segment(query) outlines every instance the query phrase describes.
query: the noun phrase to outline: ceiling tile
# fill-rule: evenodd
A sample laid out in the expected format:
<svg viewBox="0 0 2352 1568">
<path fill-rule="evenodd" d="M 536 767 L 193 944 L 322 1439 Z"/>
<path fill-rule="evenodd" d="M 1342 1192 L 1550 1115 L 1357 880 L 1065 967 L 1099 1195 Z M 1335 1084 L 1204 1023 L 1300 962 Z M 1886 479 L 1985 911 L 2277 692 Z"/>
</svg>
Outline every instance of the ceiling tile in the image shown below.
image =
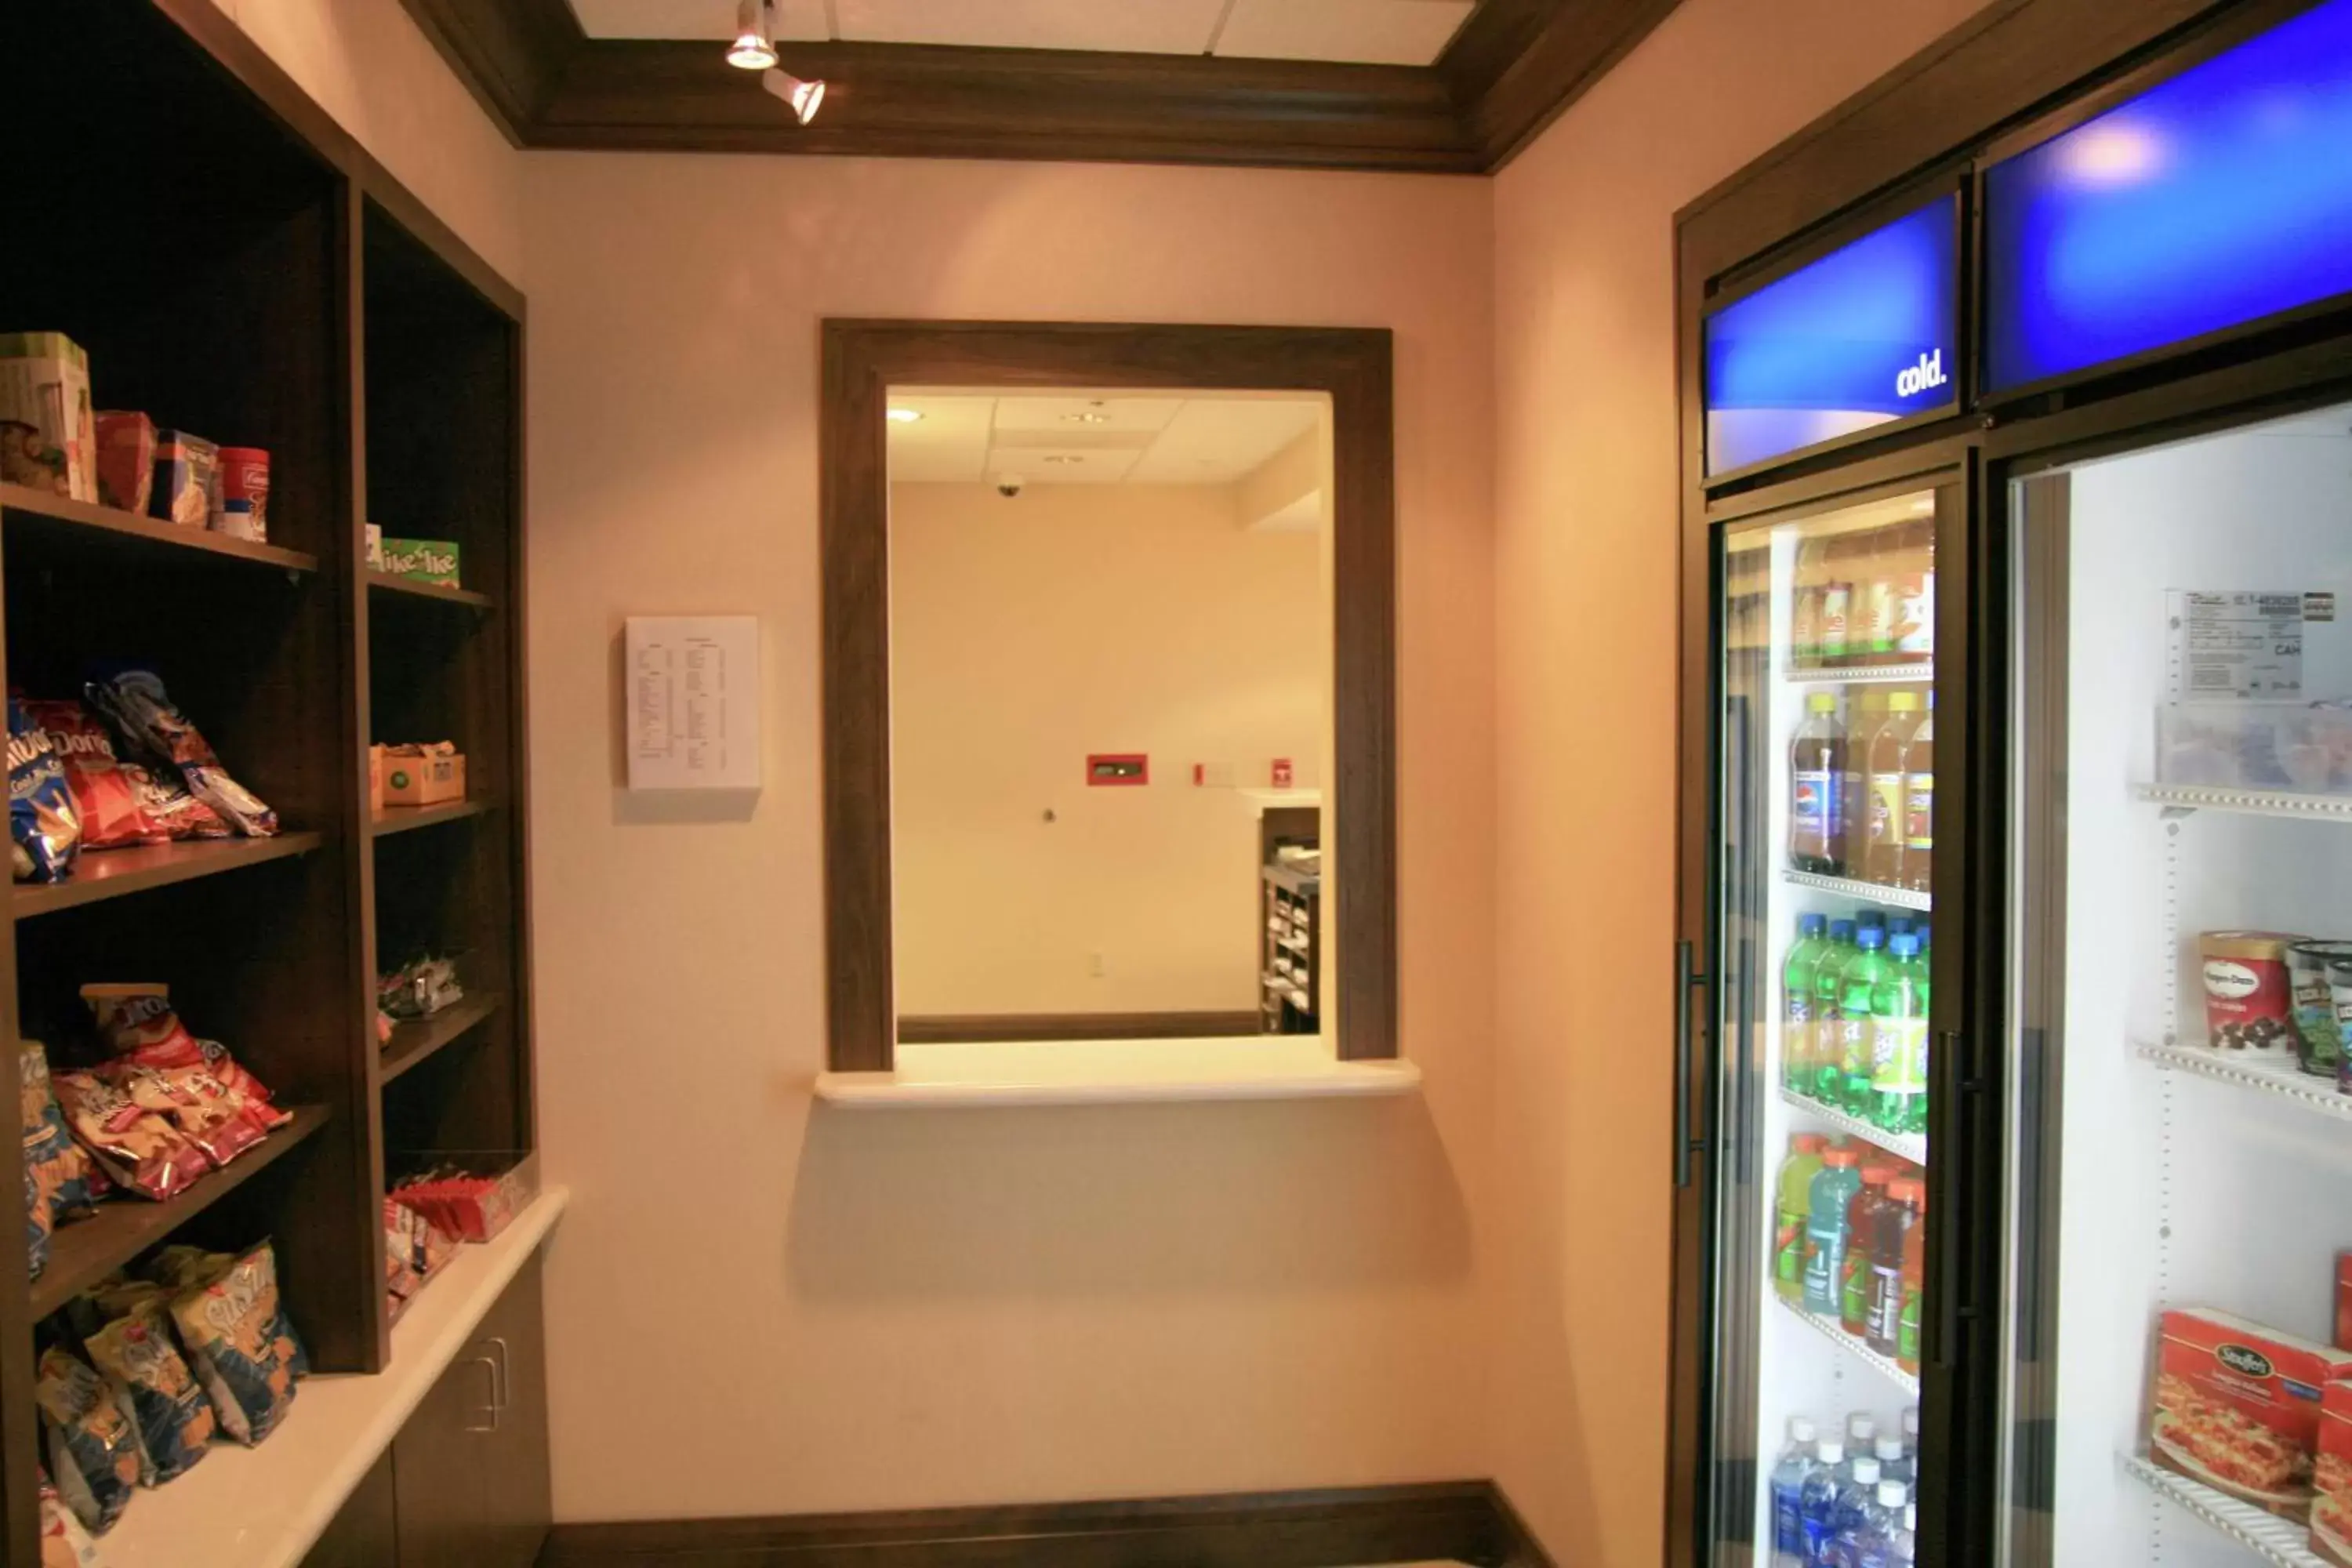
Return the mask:
<svg viewBox="0 0 2352 1568">
<path fill-rule="evenodd" d="M 1163 428 L 1183 405 L 1183 399 L 1171 397 L 1137 397 L 1106 394 L 1100 396 L 1008 396 L 998 399 L 993 426 L 1000 431 L 1066 431 L 1074 433 L 1153 432 Z"/>
<path fill-rule="evenodd" d="M 986 477 L 992 415 L 995 400 L 989 396 L 891 395 L 890 407 L 911 409 L 924 416 L 915 423 L 891 423 L 887 427 L 888 478 L 895 482 L 976 482 Z"/>
<path fill-rule="evenodd" d="M 1141 448 L 1062 447 L 1049 448 L 994 447 L 988 452 L 988 476 L 992 481 L 1017 476 L 1028 484 L 1114 484 L 1130 476 Z"/>
<path fill-rule="evenodd" d="M 1127 51 L 1181 54 L 1206 51 L 1223 0 L 835 0 L 841 36 L 845 40 L 1007 47 Z"/>
<path fill-rule="evenodd" d="M 1186 402 L 1136 466 L 1131 479 L 1139 483 L 1230 483 L 1252 472 L 1317 423 L 1324 409 L 1320 400 L 1252 398 L 1198 398 Z"/>
<path fill-rule="evenodd" d="M 584 31 L 593 37 L 726 40 L 733 38 L 737 12 L 736 0 L 570 0 Z M 793 41 L 824 41 L 827 37 L 824 0 L 773 0 L 777 38 Z"/>
<path fill-rule="evenodd" d="M 1472 0 L 1237 0 L 1215 51 L 1223 57 L 1310 59 L 1420 66 L 1433 63 L 1473 9 Z"/>
</svg>

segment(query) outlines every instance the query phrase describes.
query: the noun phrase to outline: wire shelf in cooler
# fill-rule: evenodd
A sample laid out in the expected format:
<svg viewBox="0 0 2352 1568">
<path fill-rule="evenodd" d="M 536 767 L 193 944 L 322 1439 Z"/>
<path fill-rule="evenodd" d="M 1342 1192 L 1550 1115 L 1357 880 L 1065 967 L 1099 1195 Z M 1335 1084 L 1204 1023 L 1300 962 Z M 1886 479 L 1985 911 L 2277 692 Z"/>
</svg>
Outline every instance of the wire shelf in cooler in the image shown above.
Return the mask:
<svg viewBox="0 0 2352 1568">
<path fill-rule="evenodd" d="M 1866 666 L 1784 668 L 1782 678 L 1787 683 L 1803 685 L 1859 684 L 1929 684 L 1934 678 L 1932 662 L 1876 664 Z"/>
<path fill-rule="evenodd" d="M 2323 1560 L 2308 1549 L 2306 1528 L 2161 1468 L 2144 1457 L 2132 1455 L 2123 1458 L 2126 1468 L 2152 1489 L 2176 1502 L 2205 1522 L 2283 1568 L 2326 1568 Z"/>
<path fill-rule="evenodd" d="M 2305 794 L 2228 787 L 2163 784 L 2141 784 L 2134 787 L 2138 799 L 2182 812 L 2203 810 L 2347 823 L 2352 823 L 2352 796 Z"/>
<path fill-rule="evenodd" d="M 1896 1362 L 1870 1349 L 1865 1342 L 1846 1332 L 1836 1320 L 1809 1311 L 1776 1296 L 1783 1309 L 1790 1315 L 1835 1342 L 1850 1355 L 1871 1367 L 1896 1384 L 1916 1401 L 1920 1388 L 1918 1376 L 1903 1369 Z"/>
<path fill-rule="evenodd" d="M 2283 1097 L 2308 1110 L 2345 1121 L 2352 1121 L 2352 1096 L 2338 1092 L 2334 1079 L 2303 1072 L 2293 1054 L 2252 1055 L 2243 1052 L 2227 1053 L 2199 1046 L 2163 1046 L 2143 1043 L 2137 1047 L 2140 1055 L 2160 1067 L 2185 1071 L 2250 1090 Z"/>
<path fill-rule="evenodd" d="M 1924 1133 L 1907 1134 L 1889 1132 L 1863 1119 L 1784 1087 L 1780 1092 L 1783 1101 L 1812 1116 L 1838 1131 L 1916 1164 L 1926 1165 L 1928 1146 Z"/>
<path fill-rule="evenodd" d="M 1832 877 L 1784 868 L 1781 874 L 1784 880 L 1793 885 L 1808 888 L 1866 902 L 1895 908 L 1925 911 L 1932 910 L 1933 900 L 1931 893 L 1887 886 L 1861 879 Z"/>
</svg>

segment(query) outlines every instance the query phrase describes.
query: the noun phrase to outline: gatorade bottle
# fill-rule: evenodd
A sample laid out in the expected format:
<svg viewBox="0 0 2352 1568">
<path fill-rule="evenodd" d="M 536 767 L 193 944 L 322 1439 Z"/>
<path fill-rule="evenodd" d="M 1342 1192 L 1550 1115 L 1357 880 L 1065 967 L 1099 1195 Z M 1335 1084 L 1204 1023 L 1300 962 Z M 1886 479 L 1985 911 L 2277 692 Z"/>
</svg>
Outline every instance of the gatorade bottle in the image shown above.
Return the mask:
<svg viewBox="0 0 2352 1568">
<path fill-rule="evenodd" d="M 1895 1357 L 1901 1350 L 1903 1311 L 1906 1289 L 1903 1270 L 1924 1190 L 1919 1181 L 1904 1177 L 1887 1184 L 1883 1202 L 1873 1211 L 1871 1241 L 1872 1272 L 1868 1287 L 1865 1339 L 1871 1349 L 1885 1356 Z"/>
<path fill-rule="evenodd" d="M 1926 715 L 1913 734 L 1905 759 L 1903 827 L 1904 849 L 1900 886 L 1920 892 L 1931 892 L 1934 825 L 1934 692 L 1927 692 Z"/>
<path fill-rule="evenodd" d="M 1829 945 L 1816 963 L 1813 1016 L 1813 1044 L 1809 1058 L 1813 1077 L 1806 1091 L 1815 1100 L 1828 1105 L 1841 1105 L 1843 1086 L 1840 1026 L 1843 972 L 1846 964 L 1857 954 L 1855 921 L 1837 919 L 1830 922 Z"/>
<path fill-rule="evenodd" d="M 1834 1538 L 1835 1510 L 1840 1486 L 1838 1471 L 1844 1459 L 1843 1443 L 1834 1437 L 1824 1437 L 1816 1446 L 1814 1468 L 1802 1482 L 1800 1496 L 1800 1512 L 1805 1563 L 1816 1566 L 1826 1563 Z"/>
<path fill-rule="evenodd" d="M 1834 877 L 1844 874 L 1845 831 L 1843 815 L 1844 782 L 1849 767 L 1848 742 L 1837 721 L 1838 698 L 1832 692 L 1815 692 L 1806 699 L 1806 716 L 1791 738 L 1790 754 L 1789 858 L 1794 870 Z"/>
<path fill-rule="evenodd" d="M 1789 1420 L 1790 1441 L 1770 1474 L 1774 1542 L 1773 1568 L 1807 1568 L 1801 1512 L 1801 1492 L 1805 1481 L 1813 1470 L 1816 1436 L 1812 1422 L 1800 1415 Z"/>
<path fill-rule="evenodd" d="M 1793 1305 L 1802 1305 L 1807 1221 L 1810 1212 L 1811 1181 L 1822 1167 L 1827 1140 L 1822 1133 L 1802 1132 L 1792 1135 L 1777 1183 L 1774 1283 L 1780 1295 Z"/>
<path fill-rule="evenodd" d="M 1885 963 L 1871 1002 L 1871 1068 L 1869 1102 L 1864 1115 L 1878 1128 L 1897 1134 L 1914 1130 L 1914 1100 L 1925 1101 L 1926 1081 L 1912 1075 L 1924 1070 L 1924 1040 L 1927 1028 L 1927 994 L 1916 931 L 1896 932 L 1889 941 L 1890 959 Z M 1915 1118 L 1924 1127 L 1924 1115 Z"/>
<path fill-rule="evenodd" d="M 1846 1229 L 1848 1244 L 1840 1269 L 1838 1314 L 1842 1329 L 1859 1339 L 1867 1330 L 1874 1272 L 1872 1245 L 1876 1233 L 1876 1214 L 1884 1205 L 1893 1172 L 1889 1165 L 1874 1161 L 1861 1168 L 1861 1185 L 1849 1203 Z M 1858 1453 L 1869 1452 L 1871 1433 L 1850 1434 Z"/>
<path fill-rule="evenodd" d="M 1832 1318 L 1838 1311 L 1837 1295 L 1846 1242 L 1847 1210 L 1861 1184 L 1857 1151 L 1845 1147 L 1830 1147 L 1822 1152 L 1823 1168 L 1814 1175 L 1809 1195 L 1803 1304 L 1808 1310 Z"/>
<path fill-rule="evenodd" d="M 1916 1373 L 1919 1367 L 1919 1340 L 1924 1292 L 1924 1258 L 1927 1211 L 1923 1186 L 1915 1205 L 1915 1217 L 1904 1238 L 1901 1270 L 1902 1303 L 1898 1322 L 1895 1360 L 1905 1371 Z M 1906 1425 L 1906 1432 L 1916 1458 L 1916 1425 Z M 1906 1423 L 1916 1423 L 1916 1415 L 1906 1415 Z"/>
<path fill-rule="evenodd" d="M 1857 952 L 1841 970 L 1838 1026 L 1840 1095 L 1832 1103 L 1858 1117 L 1867 1115 L 1870 1107 L 1873 1068 L 1872 1014 L 1875 996 L 1886 967 L 1881 950 L 1885 940 L 1883 929 L 1867 925 L 1856 932 Z"/>
<path fill-rule="evenodd" d="M 1861 877 L 1888 887 L 1904 886 L 1908 749 L 1919 722 L 1919 700 L 1916 692 L 1896 689 L 1887 697 L 1888 716 L 1869 740 L 1866 760 L 1867 781 L 1861 831 L 1864 844 Z"/>
<path fill-rule="evenodd" d="M 1825 916 L 1809 912 L 1800 917 L 1799 937 L 1788 954 L 1783 970 L 1784 994 L 1780 1070 L 1782 1086 L 1803 1092 L 1811 1087 L 1814 973 L 1822 956 L 1829 950 Z"/>
</svg>

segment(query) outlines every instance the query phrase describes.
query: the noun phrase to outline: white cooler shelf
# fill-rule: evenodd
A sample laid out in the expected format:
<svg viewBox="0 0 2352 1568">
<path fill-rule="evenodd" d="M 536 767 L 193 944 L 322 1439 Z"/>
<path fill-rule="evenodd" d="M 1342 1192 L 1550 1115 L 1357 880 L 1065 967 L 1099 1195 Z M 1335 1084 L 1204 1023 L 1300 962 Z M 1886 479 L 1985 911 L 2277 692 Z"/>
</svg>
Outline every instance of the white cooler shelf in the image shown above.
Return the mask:
<svg viewBox="0 0 2352 1568">
<path fill-rule="evenodd" d="M 1864 1120 L 1783 1087 L 1779 1093 L 1786 1103 L 1846 1134 L 1923 1166 L 1927 1163 L 1927 1145 L 1925 1134 L 1898 1134 L 1886 1132 Z"/>
<path fill-rule="evenodd" d="M 2352 823 L 2352 796 L 2315 795 L 2229 787 L 2143 784 L 2134 787 L 2139 800 L 2183 811 L 2210 810 L 2245 814 Z"/>
<path fill-rule="evenodd" d="M 2308 1549 L 2308 1531 L 2303 1525 L 2271 1513 L 2163 1468 L 2140 1455 L 2125 1456 L 2124 1467 L 2145 1484 L 2281 1568 L 2327 1568 L 2324 1561 Z"/>
<path fill-rule="evenodd" d="M 1862 666 L 1783 668 L 1782 679 L 1790 684 L 1810 686 L 1850 684 L 1927 684 L 1933 682 L 1934 671 L 1931 662 L 1893 663 Z"/>
<path fill-rule="evenodd" d="M 1916 1402 L 1921 1386 L 1917 1375 L 1905 1371 L 1896 1362 L 1874 1352 L 1862 1340 L 1847 1333 L 1835 1320 L 1820 1316 L 1776 1296 L 1776 1300 L 1788 1313 L 1841 1346 L 1848 1354 L 1873 1368 L 1899 1387 Z"/>
<path fill-rule="evenodd" d="M 1930 893 L 1895 888 L 1861 879 L 1832 877 L 1784 868 L 1781 874 L 1785 882 L 1883 906 L 1924 911 L 1932 910 L 1933 898 Z"/>
<path fill-rule="evenodd" d="M 2352 1122 L 2352 1096 L 2337 1092 L 2334 1080 L 2302 1072 L 2292 1053 L 2270 1054 L 2226 1053 L 2198 1046 L 2159 1046 L 2142 1042 L 2137 1047 L 2139 1054 L 2159 1067 L 2184 1071 L 2252 1091 L 2283 1098 L 2316 1113 Z"/>
</svg>

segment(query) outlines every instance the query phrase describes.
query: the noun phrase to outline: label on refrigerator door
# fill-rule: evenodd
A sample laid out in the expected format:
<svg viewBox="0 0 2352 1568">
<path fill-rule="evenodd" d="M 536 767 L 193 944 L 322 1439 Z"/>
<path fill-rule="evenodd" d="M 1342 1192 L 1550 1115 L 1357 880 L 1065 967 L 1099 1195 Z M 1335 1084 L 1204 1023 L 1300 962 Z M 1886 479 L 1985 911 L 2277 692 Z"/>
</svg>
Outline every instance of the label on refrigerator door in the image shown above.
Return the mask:
<svg viewBox="0 0 2352 1568">
<path fill-rule="evenodd" d="M 2332 620 L 2334 595 L 2291 591 L 2208 591 L 2168 590 L 2168 695 L 2174 701 L 2237 698 L 2276 700 L 2301 696 L 2306 603 L 2319 599 Z"/>
</svg>

